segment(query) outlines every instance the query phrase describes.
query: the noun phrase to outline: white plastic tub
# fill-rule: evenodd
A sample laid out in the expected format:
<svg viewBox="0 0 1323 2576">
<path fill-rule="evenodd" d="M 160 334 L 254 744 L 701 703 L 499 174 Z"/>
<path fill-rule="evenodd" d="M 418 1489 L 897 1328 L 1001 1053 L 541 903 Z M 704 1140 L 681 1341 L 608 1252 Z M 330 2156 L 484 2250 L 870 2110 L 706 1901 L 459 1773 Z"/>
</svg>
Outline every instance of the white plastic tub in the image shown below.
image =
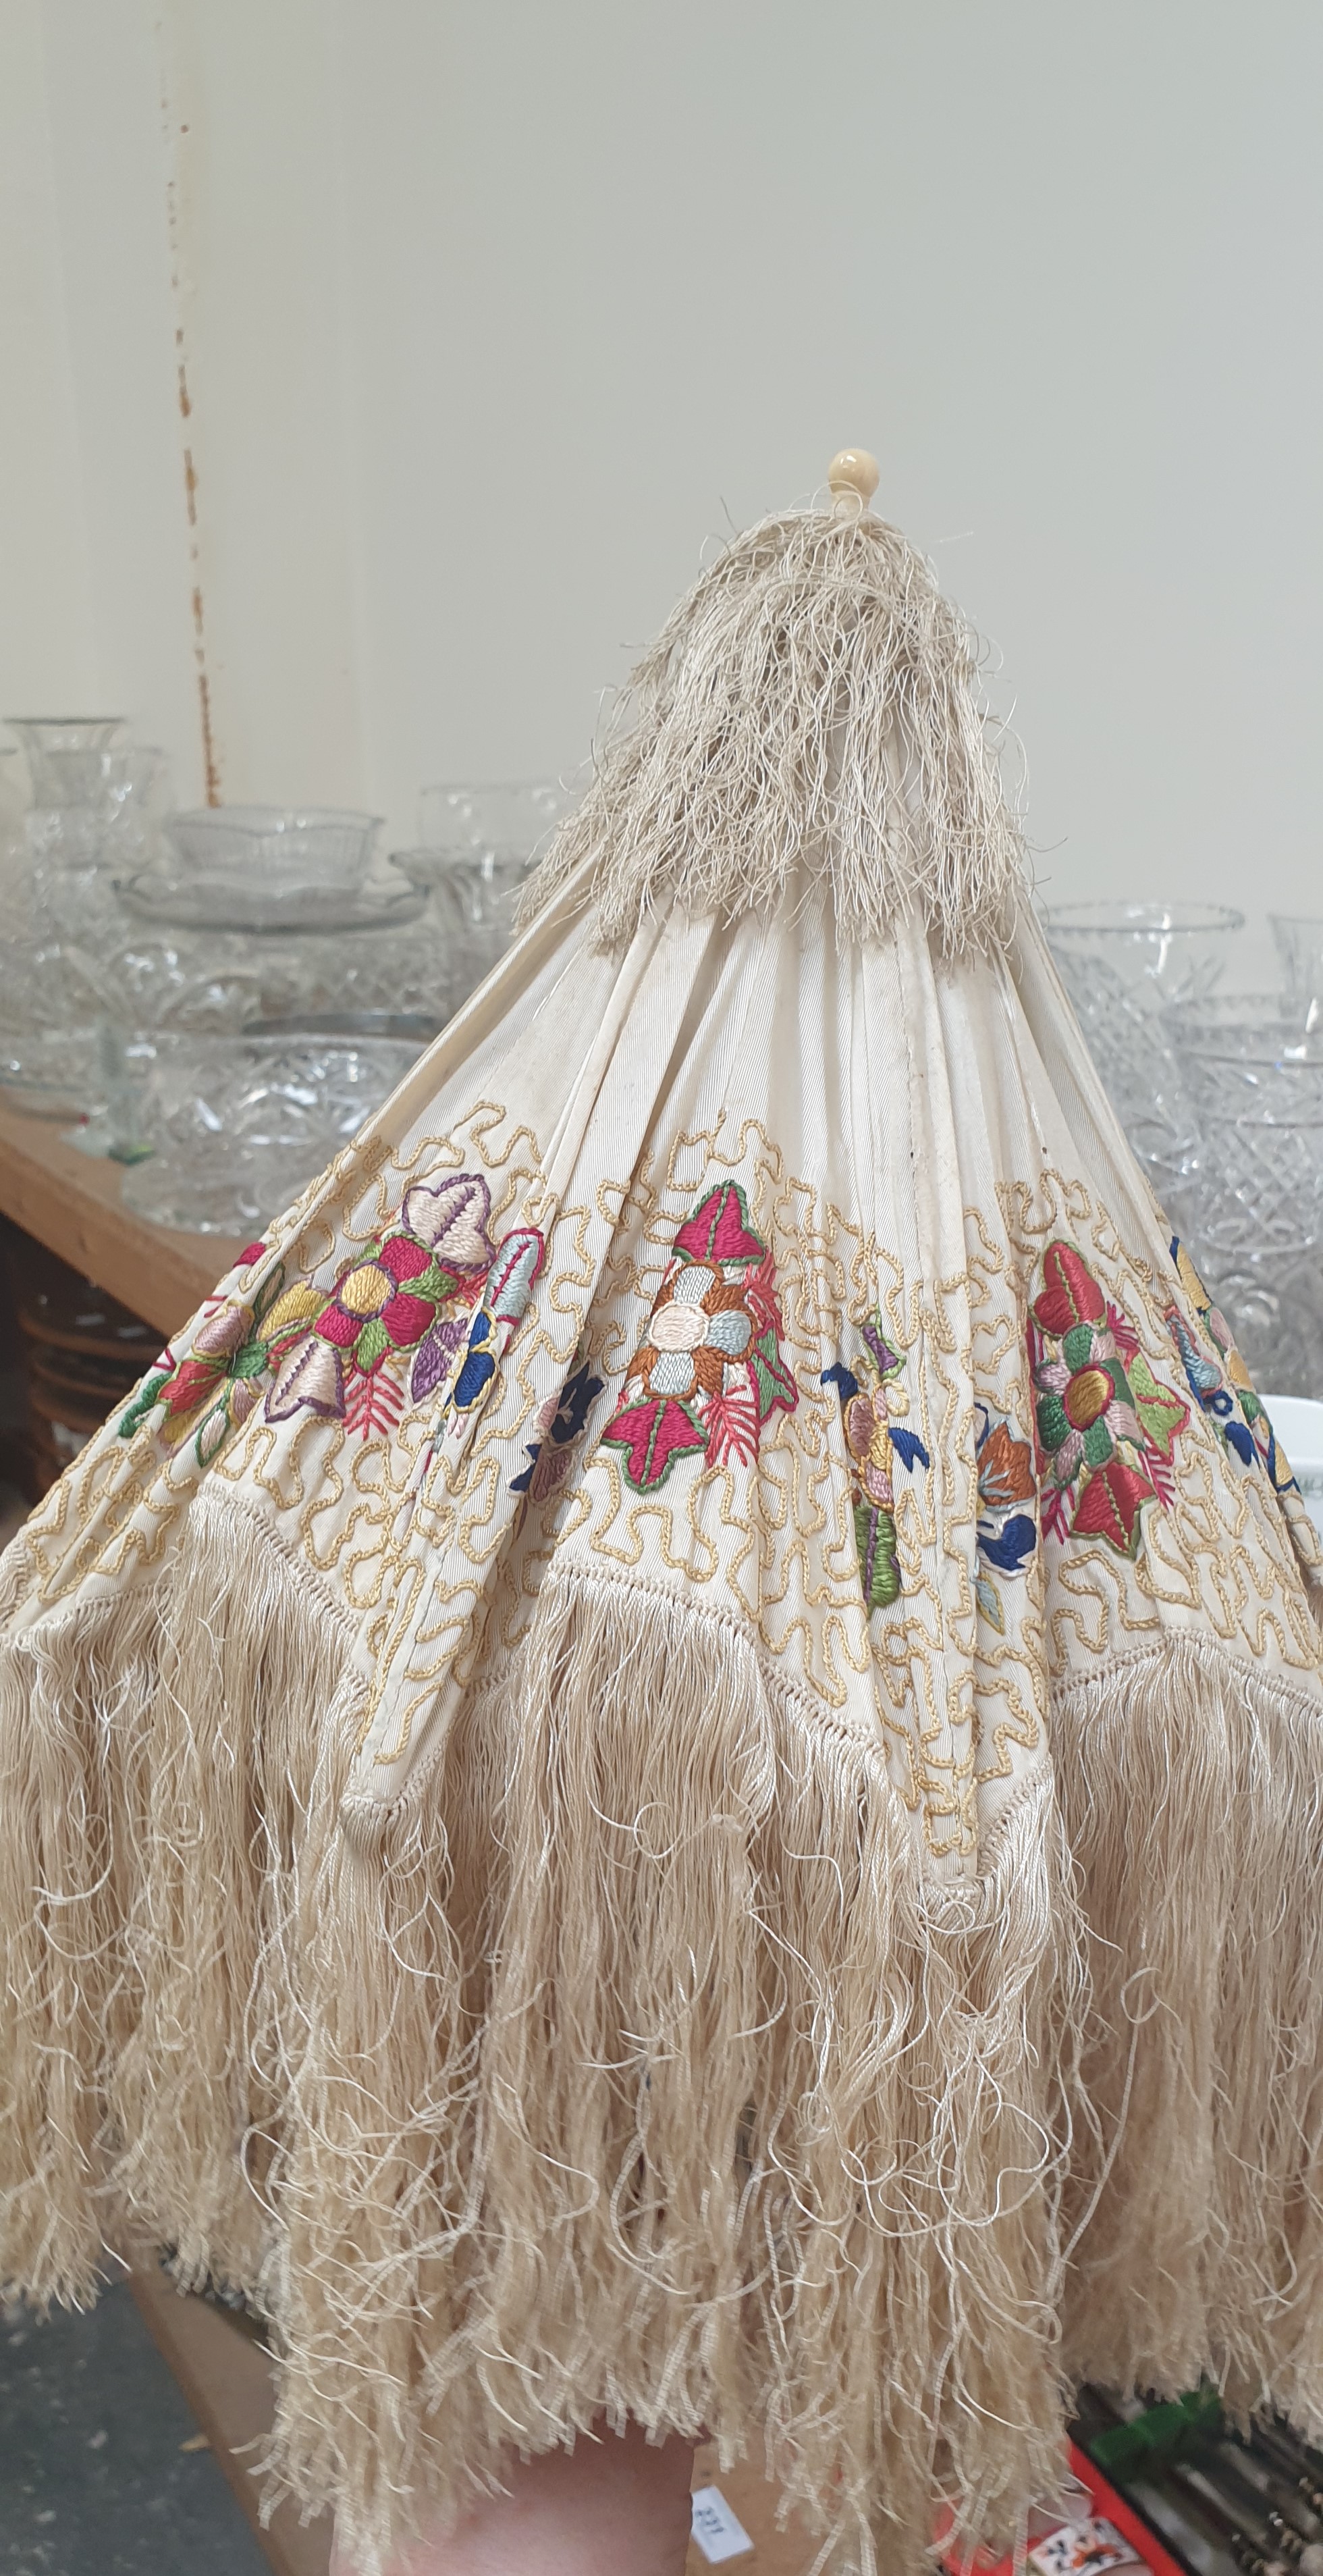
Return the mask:
<svg viewBox="0 0 1323 2576">
<path fill-rule="evenodd" d="M 1323 1401 L 1268 1395 L 1262 1397 L 1276 1435 L 1286 1455 L 1312 1518 L 1323 1536 Z"/>
</svg>

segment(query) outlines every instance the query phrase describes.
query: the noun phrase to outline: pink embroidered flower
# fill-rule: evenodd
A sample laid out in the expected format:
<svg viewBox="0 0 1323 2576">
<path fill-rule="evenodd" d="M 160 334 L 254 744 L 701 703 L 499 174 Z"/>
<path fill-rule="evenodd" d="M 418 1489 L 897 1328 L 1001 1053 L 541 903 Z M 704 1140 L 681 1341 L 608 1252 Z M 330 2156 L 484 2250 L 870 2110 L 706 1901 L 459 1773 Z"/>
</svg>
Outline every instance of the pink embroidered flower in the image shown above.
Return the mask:
<svg viewBox="0 0 1323 2576">
<path fill-rule="evenodd" d="M 637 1490 L 648 1491 L 664 1482 L 678 1456 L 702 1451 L 711 1465 L 753 1462 L 762 1428 L 775 1410 L 794 1410 L 798 1391 L 780 1348 L 781 1320 L 769 1250 L 749 1224 L 744 1194 L 737 1184 L 726 1183 L 709 1193 L 677 1232 L 668 1269 L 654 1302 L 646 1333 L 631 1362 L 617 1409 L 602 1435 L 605 1444 L 624 1450 L 623 1472 Z"/>
<path fill-rule="evenodd" d="M 1043 1287 L 1033 1303 L 1028 1331 L 1044 1527 L 1047 1535 L 1099 1537 L 1130 1558 L 1138 1551 L 1143 1506 L 1168 1497 L 1173 1442 L 1190 1417 L 1186 1404 L 1152 1377 L 1133 1328 L 1107 1302 L 1099 1285 L 1074 1246 L 1059 1240 L 1049 1245 L 1043 1259 Z"/>
</svg>

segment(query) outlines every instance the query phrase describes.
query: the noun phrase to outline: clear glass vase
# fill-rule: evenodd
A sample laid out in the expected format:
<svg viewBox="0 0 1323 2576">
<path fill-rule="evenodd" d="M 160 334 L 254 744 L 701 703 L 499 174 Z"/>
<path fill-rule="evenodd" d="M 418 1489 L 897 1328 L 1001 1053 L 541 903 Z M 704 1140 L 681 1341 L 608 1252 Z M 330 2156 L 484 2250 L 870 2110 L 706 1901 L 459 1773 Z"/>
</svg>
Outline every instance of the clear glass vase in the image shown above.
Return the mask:
<svg viewBox="0 0 1323 2576">
<path fill-rule="evenodd" d="M 33 807 L 47 809 L 72 806 L 97 806 L 105 784 L 103 757 L 125 722 L 125 718 L 10 718 L 5 721 L 18 737 L 27 763 Z"/>
<path fill-rule="evenodd" d="M 1045 933 L 1096 1065 L 1137 1156 L 1163 1206 L 1177 1208 L 1194 1172 L 1198 1149 L 1197 1128 L 1188 1083 L 1172 1044 L 1166 1015 L 1172 1006 L 1191 1004 L 1210 995 L 1222 976 L 1233 934 L 1243 928 L 1244 914 L 1230 906 L 1101 902 L 1044 908 Z"/>
<path fill-rule="evenodd" d="M 1166 1016 L 1169 1033 L 1193 1106 L 1200 1144 L 1188 1223 L 1195 1255 L 1258 1385 L 1294 1397 L 1323 1397 L 1323 1034 L 1307 1031 L 1298 1013 L 1273 995 L 1232 995 L 1174 1007 Z"/>
<path fill-rule="evenodd" d="M 107 995 L 93 957 L 46 938 L 22 936 L 0 938 L 0 1088 L 13 1106 L 29 1115 L 66 1119 L 86 1117 L 103 1107 L 105 1092 L 99 1033 Z"/>
<path fill-rule="evenodd" d="M 1308 1028 L 1323 1027 L 1323 917 L 1268 914 L 1281 965 L 1284 997 Z"/>
<path fill-rule="evenodd" d="M 442 783 L 422 789 L 419 807 L 420 839 L 427 847 L 478 855 L 497 853 L 529 863 L 540 854 L 557 825 L 577 799 L 578 787 L 552 779 L 502 784 Z"/>
<path fill-rule="evenodd" d="M 99 788 L 92 801 L 35 807 L 23 818 L 33 920 L 50 938 L 77 943 L 92 939 L 102 948 L 118 939 L 124 923 L 118 885 L 125 876 L 155 864 L 159 857 L 161 823 L 169 792 L 168 765 L 164 753 L 151 746 L 129 745 L 100 752 Z"/>
</svg>

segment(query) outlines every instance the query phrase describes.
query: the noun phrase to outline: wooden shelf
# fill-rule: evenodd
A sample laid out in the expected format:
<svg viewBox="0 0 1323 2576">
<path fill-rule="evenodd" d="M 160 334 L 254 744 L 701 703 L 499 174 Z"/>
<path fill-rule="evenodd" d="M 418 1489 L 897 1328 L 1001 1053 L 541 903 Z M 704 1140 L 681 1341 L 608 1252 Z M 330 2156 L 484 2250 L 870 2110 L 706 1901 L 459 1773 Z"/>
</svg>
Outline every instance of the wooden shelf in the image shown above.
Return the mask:
<svg viewBox="0 0 1323 2576">
<path fill-rule="evenodd" d="M 109 1161 L 93 1159 L 64 1141 L 58 1121 L 22 1116 L 0 1098 L 0 1211 L 169 1338 L 189 1317 L 243 1247 L 226 1237 L 189 1235 L 159 1228 L 137 1217 L 120 1203 L 122 1168 Z"/>
<path fill-rule="evenodd" d="M 260 2521 L 261 2483 L 258 2465 L 273 2426 L 272 2362 L 238 2320 L 200 2298 L 180 2295 L 159 2268 L 142 2261 L 129 2274 L 132 2293 L 158 2347 L 186 2397 L 276 2576 L 328 2576 L 332 2535 L 328 2516 L 303 2525 L 293 2505 L 279 2505 L 267 2526 Z"/>
</svg>

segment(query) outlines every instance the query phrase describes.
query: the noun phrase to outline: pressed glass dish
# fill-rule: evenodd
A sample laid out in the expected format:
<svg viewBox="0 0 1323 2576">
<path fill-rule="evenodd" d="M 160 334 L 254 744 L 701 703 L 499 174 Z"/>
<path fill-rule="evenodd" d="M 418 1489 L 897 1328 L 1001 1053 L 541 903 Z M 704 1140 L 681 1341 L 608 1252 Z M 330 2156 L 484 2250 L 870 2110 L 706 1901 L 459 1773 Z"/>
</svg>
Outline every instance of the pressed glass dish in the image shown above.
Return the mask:
<svg viewBox="0 0 1323 2576">
<path fill-rule="evenodd" d="M 408 891 L 397 883 L 379 891 L 367 884 L 380 817 L 341 809 L 223 806 L 188 810 L 166 817 L 163 827 L 171 855 L 158 872 L 130 877 L 122 889 L 127 904 L 139 914 L 193 927 L 263 931 L 271 929 L 351 929 L 372 926 L 385 906 L 397 919 L 407 912 Z"/>
<path fill-rule="evenodd" d="M 420 1048 L 412 1037 L 341 1037 L 294 1032 L 201 1038 L 167 1035 L 158 1040 L 143 1073 L 139 1110 L 151 1157 L 127 1170 L 122 1187 L 126 1204 L 152 1222 L 189 1231 L 237 1234 L 260 1226 L 292 1202 L 394 1089 L 416 1060 Z"/>
<path fill-rule="evenodd" d="M 357 888 L 367 870 L 381 818 L 354 810 L 233 805 L 184 810 L 168 817 L 166 835 L 187 866 L 201 874 L 232 877 L 273 876 L 285 885 Z"/>
<path fill-rule="evenodd" d="M 194 877 L 158 868 L 119 879 L 116 891 L 126 910 L 138 920 L 179 929 L 238 933 L 255 936 L 365 933 L 409 927 L 425 910 L 425 893 L 409 884 L 380 879 L 370 885 L 345 887 L 254 878 L 239 880 L 204 874 Z"/>
</svg>

